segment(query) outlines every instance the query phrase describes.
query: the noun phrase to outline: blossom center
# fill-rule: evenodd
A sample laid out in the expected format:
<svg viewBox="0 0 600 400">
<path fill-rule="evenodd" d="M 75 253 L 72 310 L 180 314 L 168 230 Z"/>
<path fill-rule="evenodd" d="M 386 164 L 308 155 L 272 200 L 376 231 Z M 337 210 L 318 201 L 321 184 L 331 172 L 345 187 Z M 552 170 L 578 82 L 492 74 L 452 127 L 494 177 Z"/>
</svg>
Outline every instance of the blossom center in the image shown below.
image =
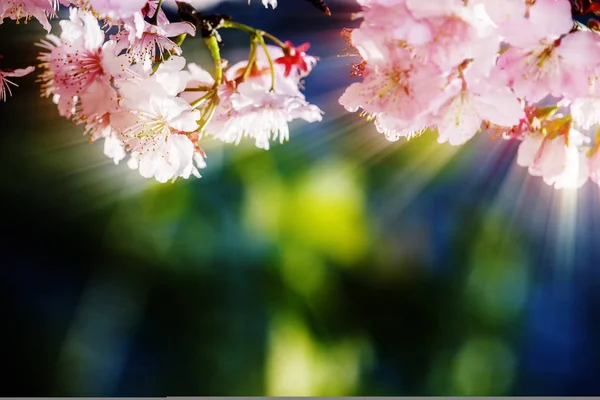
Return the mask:
<svg viewBox="0 0 600 400">
<path fill-rule="evenodd" d="M 101 50 L 95 51 L 83 50 L 78 50 L 73 53 L 67 53 L 63 56 L 60 56 L 52 63 L 55 70 L 55 82 L 68 90 L 78 94 L 83 92 L 99 77 L 105 74 L 102 65 Z"/>
</svg>

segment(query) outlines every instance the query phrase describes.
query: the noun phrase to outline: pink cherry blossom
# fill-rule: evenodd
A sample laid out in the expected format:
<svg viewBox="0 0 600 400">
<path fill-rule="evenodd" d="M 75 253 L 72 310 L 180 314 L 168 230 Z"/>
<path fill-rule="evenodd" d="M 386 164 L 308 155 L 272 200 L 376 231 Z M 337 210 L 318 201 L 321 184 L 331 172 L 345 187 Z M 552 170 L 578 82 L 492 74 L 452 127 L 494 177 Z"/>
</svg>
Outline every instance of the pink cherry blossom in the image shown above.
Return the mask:
<svg viewBox="0 0 600 400">
<path fill-rule="evenodd" d="M 475 2 L 468 3 L 458 0 L 449 1 L 413 0 L 407 0 L 407 7 L 419 23 L 427 27 L 430 34 L 430 40 L 420 44 L 413 44 L 408 37 L 404 38 L 413 48 L 414 56 L 426 62 L 431 62 L 443 69 L 456 67 L 466 59 L 475 59 L 479 62 L 485 62 L 489 71 L 493 66 L 496 54 L 500 45 L 500 39 L 482 5 Z"/>
<path fill-rule="evenodd" d="M 600 124 L 600 98 L 590 97 L 582 97 L 574 100 L 570 107 L 571 114 L 576 124 L 583 129 L 587 130 L 596 125 Z"/>
<path fill-rule="evenodd" d="M 46 70 L 42 76 L 46 96 L 52 95 L 57 97 L 61 114 L 70 117 L 73 113 L 71 103 L 91 98 L 94 103 L 101 98 L 116 98 L 116 93 L 110 85 L 110 79 L 125 72 L 128 65 L 126 58 L 116 55 L 116 42 L 112 41 L 104 42 L 105 37 L 103 32 L 100 28 L 97 20 L 91 13 L 72 8 L 70 12 L 70 20 L 61 22 L 62 32 L 60 38 L 50 34 L 40 45 L 48 51 L 40 54 L 41 67 Z M 90 92 L 99 92 L 89 95 Z"/>
<path fill-rule="evenodd" d="M 480 99 L 480 94 L 473 95 L 466 93 L 459 94 L 453 81 L 466 61 L 471 74 L 482 79 L 488 76 L 494 66 L 500 45 L 499 36 L 494 33 L 494 26 L 480 3 L 449 0 L 442 1 L 382 0 L 369 2 L 363 13 L 363 23 L 348 36 L 351 44 L 359 53 L 362 59 L 356 74 L 362 78 L 362 82 L 353 83 L 340 98 L 340 103 L 351 113 L 361 109 L 364 114 L 374 119 L 377 129 L 393 141 L 402 136 L 413 136 L 438 121 L 442 124 L 442 131 L 451 132 L 456 123 L 456 110 L 461 109 L 463 101 L 472 105 L 469 111 L 463 110 L 471 115 L 464 122 L 470 121 L 468 126 L 458 127 L 471 132 L 467 136 L 473 136 L 486 116 L 479 117 L 472 99 Z M 522 111 L 513 93 L 502 92 L 502 87 L 488 89 L 505 94 L 499 98 L 511 98 L 508 114 L 514 114 Z M 440 141 L 446 141 L 451 136 L 456 138 L 450 141 L 457 144 L 464 142 L 455 133 L 441 134 Z M 503 123 L 514 121 L 513 117 L 503 119 Z"/>
<path fill-rule="evenodd" d="M 569 32 L 573 26 L 571 14 L 571 6 L 569 0 L 538 0 L 531 2 L 520 0 L 483 0 L 487 14 L 497 25 L 498 32 L 504 40 L 514 46 L 521 48 L 533 47 L 544 41 L 551 42 L 558 39 Z"/>
<path fill-rule="evenodd" d="M 427 132 L 438 132 L 438 142 L 460 145 L 482 132 L 521 142 L 516 162 L 557 189 L 581 187 L 589 178 L 600 183 L 600 83 L 600 34 L 573 20 L 570 0 L 356 0 L 362 10 L 354 16 L 361 21 L 356 28 L 343 30 L 348 43 L 347 55 L 357 57 L 349 74 L 353 79 L 338 100 L 343 107 L 373 122 L 376 130 L 390 140 L 413 137 Z M 202 33 L 214 62 L 208 70 L 182 57 L 181 41 L 202 26 L 191 11 L 187 22 L 170 22 L 157 0 L 5 0 L 0 3 L 0 21 L 37 18 L 48 31 L 59 5 L 70 7 L 68 20 L 60 21 L 60 34 L 49 34 L 38 44 L 44 49 L 39 56 L 43 95 L 51 97 L 60 114 L 81 125 L 91 141 L 103 141 L 104 154 L 116 164 L 125 160 L 144 177 L 163 182 L 198 175 L 206 157 L 200 146 L 206 136 L 235 145 L 247 137 L 259 148 L 268 149 L 273 141 L 284 142 L 290 139 L 289 123 L 301 119 L 310 123 L 322 120 L 323 111 L 305 99 L 302 80 L 315 68 L 318 59 L 308 54 L 308 43 L 297 46 L 256 29 L 225 19 L 223 25 L 203 26 Z M 248 60 L 230 65 L 217 48 L 220 28 L 236 28 L 250 35 Z M 12 79 L 31 73 L 33 67 L 15 70 L 0 70 L 0 100 L 11 94 Z M 261 0 L 265 7 L 275 8 L 278 0 Z M 278 44 L 264 48 L 263 39 Z M 211 16 L 203 22 L 217 21 L 218 16 Z"/>
<path fill-rule="evenodd" d="M 109 135 L 104 136 L 104 153 L 108 158 L 112 159 L 116 166 L 120 161 L 126 158 L 127 154 L 123 145 L 122 141 L 115 135 Z"/>
<path fill-rule="evenodd" d="M 232 66 L 226 73 L 227 82 L 218 91 L 219 103 L 211 120 L 204 128 L 205 133 L 227 143 L 239 143 L 244 136 L 253 139 L 258 148 L 268 149 L 270 140 L 277 140 L 282 143 L 290 138 L 288 123 L 300 118 L 308 122 L 316 122 L 322 120 L 322 112 L 318 107 L 307 102 L 299 87 L 299 76 L 292 74 L 286 76 L 286 66 L 275 64 L 274 79 L 273 83 L 265 52 L 259 51 L 257 55 L 256 72 L 248 76 L 245 80 L 239 81 L 241 75 L 247 66 L 247 61 Z M 212 85 L 212 79 L 195 65 L 191 78 L 194 82 L 191 86 L 197 85 L 208 86 Z M 284 56 L 282 49 L 271 46 L 267 47 L 272 60 Z"/>
<path fill-rule="evenodd" d="M 148 2 L 148 0 L 129 0 L 125 1 L 119 0 L 89 0 L 91 6 L 101 17 L 116 20 L 132 17 L 137 13 L 141 12 Z"/>
<path fill-rule="evenodd" d="M 521 166 L 527 167 L 531 175 L 542 177 L 545 183 L 553 186 L 557 189 L 568 188 L 579 188 L 587 181 L 589 174 L 588 162 L 586 156 L 579 148 L 586 140 L 585 136 L 575 129 L 571 129 L 568 135 L 560 135 L 555 138 L 545 137 L 539 133 L 533 132 L 525 136 L 519 148 L 517 162 Z"/>
<path fill-rule="evenodd" d="M 129 80 L 121 83 L 119 89 L 121 97 L 118 111 L 111 115 L 111 125 L 117 132 L 125 148 L 131 155 L 128 165 L 139 169 L 141 175 L 148 178 L 153 177 L 161 183 L 181 177 L 187 178 L 191 175 L 200 176 L 194 164 L 196 148 L 188 134 L 198 130 L 197 122 L 200 118 L 200 111 L 192 109 L 188 103 L 176 95 L 185 87 L 185 79 L 181 79 L 174 65 L 182 65 L 178 60 L 172 60 L 169 66 L 160 69 L 153 75 L 139 80 Z"/>
<path fill-rule="evenodd" d="M 205 164 L 201 154 L 197 152 L 191 140 L 184 134 L 173 133 L 166 136 L 162 137 L 160 141 L 156 141 L 156 151 L 145 150 L 145 152 L 135 151 L 131 154 L 131 158 L 128 162 L 128 166 L 133 169 L 138 169 L 142 176 L 148 178 L 154 178 L 159 182 L 164 183 L 168 181 L 174 181 L 178 176 L 187 179 L 192 175 L 201 178 L 198 168 L 203 168 Z"/>
<path fill-rule="evenodd" d="M 354 112 L 360 109 L 367 114 L 377 118 L 386 115 L 392 116 L 398 121 L 406 121 L 407 125 L 401 129 L 397 126 L 394 130 L 399 131 L 404 129 L 422 114 L 431 114 L 434 110 L 436 105 L 443 101 L 442 94 L 443 90 L 447 85 L 447 81 L 438 67 L 432 64 L 423 64 L 411 58 L 407 50 L 397 49 L 393 51 L 384 45 L 378 48 L 373 47 L 369 43 L 369 57 L 372 53 L 362 73 L 363 82 L 354 83 L 347 89 L 340 99 L 340 103 L 349 111 Z"/>
<path fill-rule="evenodd" d="M 356 15 L 362 19 L 360 27 L 342 32 L 349 42 L 348 54 L 360 57 L 349 74 L 361 80 L 350 84 L 339 100 L 349 112 L 361 111 L 361 115 L 374 122 L 377 130 L 391 140 L 418 135 L 428 130 L 440 132 L 438 141 L 458 145 L 465 143 L 477 133 L 487 130 L 506 139 L 523 141 L 519 151 L 518 163 L 528 167 L 531 174 L 542 176 L 546 182 L 556 188 L 579 187 L 587 180 L 589 171 L 586 153 L 594 133 L 600 123 L 600 34 L 574 23 L 569 0 L 380 0 L 357 0 L 363 9 Z M 563 119 L 554 120 L 552 116 L 559 108 Z"/>
<path fill-rule="evenodd" d="M 370 2 L 359 15 L 364 19 L 359 29 L 368 33 L 373 36 L 374 41 L 401 40 L 412 46 L 421 46 L 433 40 L 434 34 L 426 21 L 416 19 L 407 7 L 405 0 L 396 0 L 386 2 L 378 1 Z"/>
<path fill-rule="evenodd" d="M 48 20 L 48 16 L 55 16 L 55 4 L 58 3 L 54 0 L 4 0 L 0 2 L 0 25 L 5 17 L 13 20 L 17 20 L 25 19 L 26 21 L 33 17 L 36 18 L 45 29 L 50 33 L 51 26 Z"/>
<path fill-rule="evenodd" d="M 441 117 L 437 125 L 439 132 L 438 142 L 442 143 L 447 141 L 452 145 L 460 145 L 472 138 L 480 128 L 484 120 L 496 125 L 510 127 L 517 124 L 524 115 L 521 104 L 513 93 L 507 88 L 492 88 L 488 87 L 478 92 L 463 90 L 445 105 L 440 112 Z"/>
<path fill-rule="evenodd" d="M 524 49 L 512 47 L 499 57 L 498 68 L 508 75 L 511 86 L 517 95 L 531 102 L 538 102 L 548 95 L 572 98 L 587 95 L 590 85 L 590 78 L 596 66 L 600 63 L 599 38 L 592 32 L 577 31 L 562 38 L 550 42 L 544 41 L 532 48 Z"/>
<path fill-rule="evenodd" d="M 167 22 L 163 24 L 159 21 L 157 25 L 152 24 L 144 21 L 142 30 L 135 32 L 122 31 L 117 40 L 124 43 L 124 47 L 129 48 L 127 52 L 131 63 L 141 63 L 146 69 L 151 68 L 156 59 L 161 59 L 166 52 L 173 53 L 181 55 L 181 48 L 168 38 L 177 36 L 181 34 L 195 35 L 195 30 L 194 26 L 186 22 L 170 23 Z"/>
<path fill-rule="evenodd" d="M 229 107 L 219 108 L 216 115 L 206 128 L 207 133 L 227 143 L 239 143 L 243 137 L 253 138 L 258 148 L 269 149 L 270 140 L 279 140 L 280 144 L 289 139 L 289 132 L 288 123 L 295 119 L 303 119 L 308 122 L 314 122 L 322 120 L 320 108 L 306 102 L 301 94 L 292 95 L 269 91 L 268 80 L 253 79 L 252 81 L 244 82 L 239 85 L 235 94 L 230 97 Z"/>
</svg>

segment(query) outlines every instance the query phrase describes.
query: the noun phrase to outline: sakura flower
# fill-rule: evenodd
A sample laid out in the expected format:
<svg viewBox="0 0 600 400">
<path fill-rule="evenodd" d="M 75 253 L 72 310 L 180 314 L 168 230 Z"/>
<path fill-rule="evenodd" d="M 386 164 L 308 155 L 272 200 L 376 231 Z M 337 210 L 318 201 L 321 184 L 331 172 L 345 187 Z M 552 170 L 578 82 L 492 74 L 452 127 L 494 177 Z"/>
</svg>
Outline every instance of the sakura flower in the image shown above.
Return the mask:
<svg viewBox="0 0 600 400">
<path fill-rule="evenodd" d="M 0 70 L 0 100 L 6 101 L 8 95 L 12 95 L 11 86 L 19 86 L 7 78 L 22 77 L 34 71 L 35 67 L 31 66 L 23 69 L 9 70 Z"/>
<path fill-rule="evenodd" d="M 276 59 L 275 58 L 275 63 L 285 66 L 284 76 L 287 77 L 293 72 L 297 73 L 302 76 L 308 74 L 316 62 L 316 58 L 305 55 L 310 47 L 310 43 L 305 43 L 295 48 L 292 43 L 288 41 L 284 42 L 287 46 L 284 50 L 284 55 Z"/>
<path fill-rule="evenodd" d="M 242 83 L 237 88 L 238 92 L 230 97 L 231 109 L 221 109 L 206 128 L 207 133 L 227 143 L 239 143 L 244 136 L 255 139 L 256 146 L 265 149 L 269 149 L 269 143 L 271 139 L 283 142 L 289 140 L 289 130 L 288 123 L 295 119 L 303 119 L 308 122 L 321 121 L 321 110 L 317 107 L 306 102 L 300 94 L 293 96 L 288 94 L 269 91 L 268 84 L 264 81 L 255 80 Z"/>
<path fill-rule="evenodd" d="M 127 49 L 135 40 L 140 40 L 147 31 L 152 28 L 147 25 L 155 26 L 157 25 L 161 27 L 168 26 L 170 22 L 162 8 L 158 8 L 158 0 L 146 0 L 142 7 L 137 8 L 137 4 L 133 7 L 123 5 L 124 9 L 120 9 L 111 17 L 104 17 L 111 24 L 119 27 L 118 33 L 110 39 L 119 40 L 123 49 Z"/>
<path fill-rule="evenodd" d="M 422 114 L 411 120 L 404 120 L 393 115 L 385 113 L 381 113 L 374 118 L 374 123 L 378 132 L 384 134 L 385 138 L 390 141 L 398 141 L 402 136 L 409 139 L 420 135 L 428 129 L 434 127 L 431 119 L 432 115 L 430 114 Z"/>
<path fill-rule="evenodd" d="M 365 113 L 376 118 L 386 115 L 391 115 L 398 121 L 405 121 L 409 124 L 423 114 L 431 114 L 443 101 L 441 95 L 447 82 L 439 68 L 432 64 L 423 64 L 410 58 L 410 53 L 406 50 L 401 48 L 395 49 L 387 45 L 382 45 L 371 42 L 368 38 L 363 38 L 361 31 L 355 31 L 352 36 L 361 54 L 367 62 L 361 72 L 362 82 L 354 83 L 345 91 L 339 101 L 348 111 L 355 112 L 360 109 Z M 394 130 L 403 131 L 398 126 Z"/>
<path fill-rule="evenodd" d="M 147 0 L 146 5 L 142 8 L 141 12 L 144 18 L 156 18 L 157 22 L 162 25 L 165 25 L 169 23 L 169 21 L 165 13 L 162 8 L 158 8 L 159 4 L 159 0 Z M 138 14 L 136 13 L 133 15 L 135 16 Z"/>
<path fill-rule="evenodd" d="M 138 151 L 133 152 L 127 166 L 133 169 L 138 169 L 141 175 L 146 178 L 150 178 L 154 177 L 159 183 L 164 183 L 170 180 L 172 181 L 179 177 L 186 179 L 193 175 L 200 179 L 198 168 L 203 168 L 205 165 L 204 160 L 200 154 L 196 152 L 194 145 L 187 135 L 174 133 L 164 137 L 162 142 L 158 144 L 157 150 L 150 153 L 142 153 Z"/>
<path fill-rule="evenodd" d="M 123 142 L 118 136 L 118 133 L 111 124 L 111 114 L 117 111 L 116 98 L 111 108 L 99 110 L 97 113 L 90 113 L 89 116 L 85 116 L 81 113 L 80 118 L 85 124 L 84 134 L 89 135 L 90 142 L 94 142 L 103 139 L 104 141 L 104 154 L 113 161 L 116 165 L 127 156 Z M 89 104 L 87 102 L 83 104 Z"/>
<path fill-rule="evenodd" d="M 531 48 L 522 48 L 512 47 L 499 57 L 498 68 L 506 74 L 515 93 L 520 97 L 532 102 L 537 102 L 549 95 L 572 98 L 584 96 L 588 93 L 593 72 L 600 62 L 599 40 L 595 33 L 578 31 L 549 42 L 545 40 Z"/>
<path fill-rule="evenodd" d="M 572 128 L 568 134 L 561 134 L 555 137 L 543 135 L 537 132 L 532 132 L 525 136 L 519 147 L 517 161 L 518 165 L 527 167 L 531 175 L 543 177 L 545 183 L 558 189 L 567 188 L 578 188 L 584 185 L 589 175 L 589 170 L 586 157 L 579 148 L 587 140 L 584 134 Z"/>
<path fill-rule="evenodd" d="M 117 164 L 127 156 L 124 146 L 121 140 L 114 134 L 110 134 L 105 137 L 104 146 L 104 153 L 108 158 L 112 159 L 116 166 Z"/>
<path fill-rule="evenodd" d="M 143 65 L 145 69 L 150 69 L 157 58 L 161 60 L 166 52 L 181 55 L 181 48 L 168 38 L 182 34 L 195 35 L 195 29 L 193 25 L 187 22 L 169 23 L 162 23 L 159 21 L 156 25 L 143 21 L 143 29 L 136 33 L 135 31 L 123 31 L 116 39 L 127 47 L 128 56 L 131 63 L 138 63 Z"/>
<path fill-rule="evenodd" d="M 363 10 L 359 15 L 364 19 L 359 29 L 365 33 L 364 37 L 370 37 L 372 41 L 382 43 L 391 40 L 402 41 L 412 46 L 421 46 L 433 40 L 434 35 L 427 23 L 414 17 L 413 13 L 408 9 L 405 0 L 393 0 L 389 1 L 371 1 L 367 4 L 363 4 Z"/>
<path fill-rule="evenodd" d="M 595 125 L 600 124 L 600 99 L 592 97 L 585 97 L 583 98 L 578 98 L 573 101 L 570 107 L 571 114 L 573 119 L 578 126 L 585 130 L 590 128 Z"/>
<path fill-rule="evenodd" d="M 471 139 L 480 128 L 483 121 L 500 126 L 510 127 L 517 124 L 524 116 L 524 111 L 520 103 L 512 91 L 505 87 L 496 87 L 479 81 L 479 84 L 466 85 L 456 96 L 444 105 L 438 115 L 440 119 L 437 124 L 439 132 L 439 143 L 448 142 L 452 145 L 460 145 Z"/>
<path fill-rule="evenodd" d="M 471 74 L 483 79 L 487 77 L 494 66 L 499 48 L 499 36 L 494 33 L 493 24 L 480 3 L 455 0 L 434 1 L 430 0 L 369 0 L 362 15 L 363 23 L 348 36 L 351 46 L 357 50 L 362 60 L 355 68 L 353 74 L 362 77 L 362 82 L 354 83 L 346 89 L 339 102 L 349 111 L 354 112 L 361 109 L 364 115 L 374 119 L 377 129 L 393 141 L 402 136 L 411 137 L 432 126 L 435 119 L 442 123 L 440 141 L 446 141 L 451 137 L 454 144 L 462 143 L 469 138 L 453 130 L 459 112 L 471 113 L 471 118 L 464 114 L 460 119 L 460 125 L 468 122 L 469 126 L 459 127 L 474 135 L 485 116 L 476 111 L 474 99 L 479 99 L 481 94 L 464 93 L 460 95 L 452 83 L 457 71 L 467 60 L 470 66 Z M 512 95 L 508 115 L 522 110 Z M 509 98 L 512 94 L 503 92 L 503 98 Z M 447 116 L 440 119 L 437 114 Z"/>
<path fill-rule="evenodd" d="M 37 19 L 46 31 L 50 32 L 51 26 L 47 17 L 55 15 L 55 7 L 56 1 L 52 0 L 4 0 L 0 2 L 0 24 L 2 24 L 4 18 L 9 18 L 13 20 L 17 20 L 25 19 L 26 21 L 33 17 Z"/>
<path fill-rule="evenodd" d="M 534 47 L 542 41 L 551 42 L 558 39 L 569 32 L 573 26 L 571 14 L 571 5 L 569 0 L 538 0 L 531 2 L 520 0 L 483 0 L 488 15 L 497 25 L 498 33 L 509 43 L 520 48 Z"/>
<path fill-rule="evenodd" d="M 69 21 L 61 21 L 62 33 L 60 38 L 54 35 L 50 35 L 38 45 L 48 51 L 40 54 L 41 66 L 47 70 L 46 75 L 43 79 L 48 83 L 59 85 L 51 90 L 60 89 L 71 93 L 75 93 L 84 89 L 97 77 L 102 74 L 102 68 L 99 50 L 104 41 L 104 36 L 98 25 L 98 21 L 91 14 L 82 12 L 76 8 L 71 8 Z"/>
<path fill-rule="evenodd" d="M 466 59 L 475 59 L 479 63 L 484 63 L 487 67 L 485 74 L 491 69 L 496 59 L 496 55 L 500 45 L 500 39 L 493 24 L 482 5 L 476 2 L 467 3 L 457 0 L 438 1 L 434 0 L 406 0 L 407 7 L 411 14 L 421 24 L 427 27 L 429 38 L 421 43 L 412 43 L 409 37 L 400 37 L 412 47 L 416 57 L 425 62 L 432 62 L 444 69 L 454 67 L 462 63 Z"/>
<path fill-rule="evenodd" d="M 546 184 L 553 184 L 555 189 L 577 189 L 583 186 L 587 182 L 589 175 L 589 167 L 587 158 L 583 152 L 569 148 L 565 162 L 565 168 L 562 174 L 555 178 L 554 181 L 545 179 Z"/>
<path fill-rule="evenodd" d="M 285 67 L 276 63 L 274 73 L 275 80 L 273 83 L 268 62 L 264 52 L 259 52 L 256 59 L 257 63 L 254 72 L 242 80 L 248 62 L 241 62 L 231 67 L 226 73 L 227 82 L 218 91 L 219 103 L 210 122 L 204 128 L 206 133 L 218 139 L 228 143 L 239 143 L 243 137 L 253 138 L 257 147 L 268 150 L 270 140 L 278 140 L 282 143 L 289 139 L 289 130 L 288 123 L 300 118 L 308 122 L 314 122 L 322 120 L 322 112 L 318 107 L 307 102 L 299 87 L 298 76 L 293 74 L 285 76 Z M 284 56 L 283 51 L 278 47 L 268 46 L 268 51 L 271 57 L 276 59 Z M 195 79 L 208 79 L 197 72 Z"/>
<path fill-rule="evenodd" d="M 125 1 L 119 0 L 89 0 L 91 5 L 96 13 L 102 17 L 114 20 L 118 20 L 133 17 L 135 14 L 140 12 L 147 4 L 149 0 L 129 0 Z"/>
<path fill-rule="evenodd" d="M 96 101 L 94 107 L 99 108 L 98 98 L 103 98 L 113 102 L 117 95 L 111 86 L 110 79 L 126 73 L 128 63 L 124 57 L 116 55 L 116 42 L 112 41 L 104 42 L 104 34 L 100 28 L 97 20 L 91 13 L 72 8 L 70 12 L 70 20 L 61 22 L 62 32 L 60 38 L 53 35 L 48 35 L 47 39 L 39 45 L 48 51 L 40 54 L 41 66 L 45 71 L 42 77 L 44 91 L 47 96 L 56 96 L 61 114 L 68 117 L 73 116 L 72 104 L 90 99 L 89 105 Z"/>
<path fill-rule="evenodd" d="M 121 96 L 119 104 L 121 110 L 111 115 L 111 124 L 118 133 L 126 149 L 132 153 L 128 166 L 138 168 L 141 175 L 148 178 L 153 177 L 161 183 L 181 177 L 187 178 L 191 175 L 200 176 L 194 163 L 197 148 L 188 135 L 198 129 L 197 122 L 200 118 L 200 112 L 192 109 L 186 101 L 176 96 L 178 90 L 183 89 L 177 75 L 173 70 L 163 70 L 159 69 L 155 74 L 142 80 L 132 80 L 123 82 L 119 89 Z M 174 79 L 168 78 L 175 75 Z"/>
</svg>

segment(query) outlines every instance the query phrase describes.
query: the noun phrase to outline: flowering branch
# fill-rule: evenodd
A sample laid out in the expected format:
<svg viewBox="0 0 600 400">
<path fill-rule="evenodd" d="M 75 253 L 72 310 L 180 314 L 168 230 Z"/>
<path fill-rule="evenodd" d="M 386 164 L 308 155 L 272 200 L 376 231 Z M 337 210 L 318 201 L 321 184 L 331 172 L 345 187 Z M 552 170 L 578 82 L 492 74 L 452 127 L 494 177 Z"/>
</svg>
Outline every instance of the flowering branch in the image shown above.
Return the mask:
<svg viewBox="0 0 600 400">
<path fill-rule="evenodd" d="M 437 136 L 439 142 L 458 146 L 485 132 L 504 139 L 520 141 L 517 163 L 556 188 L 578 188 L 590 179 L 600 184 L 600 83 L 600 6 L 593 0 L 360 0 L 362 22 L 358 28 L 344 30 L 350 55 L 358 57 L 349 76 L 360 79 L 350 85 L 340 98 L 341 105 L 375 123 L 376 129 L 390 139 L 411 138 L 427 132 Z M 60 114 L 82 126 L 92 141 L 104 140 L 104 153 L 118 163 L 124 159 L 144 177 L 153 177 L 161 182 L 198 175 L 205 156 L 200 144 L 206 135 L 234 145 L 248 137 L 260 148 L 268 149 L 273 139 L 283 143 L 289 139 L 288 123 L 299 118 L 311 123 L 322 120 L 322 110 L 308 102 L 301 91 L 301 80 L 314 69 L 317 59 L 307 54 L 311 46 L 307 43 L 296 46 L 269 33 L 238 22 L 226 14 L 204 15 L 187 2 L 177 1 L 181 22 L 170 22 L 162 9 L 162 0 L 130 0 L 123 2 L 100 0 L 61 0 L 61 4 L 71 6 L 69 20 L 61 22 L 62 33 L 49 35 L 39 43 L 42 95 L 54 98 Z M 0 4 L 0 19 L 36 19 L 50 32 L 49 18 L 56 16 L 56 0 L 11 0 Z M 221 29 L 236 29 L 249 35 L 248 58 L 231 64 L 221 56 Z M 197 35 L 203 40 L 213 60 L 212 72 L 184 58 L 181 46 L 185 39 Z M 13 80 L 31 73 L 34 67 L 0 70 L 0 100 L 12 94 Z M 329 16 L 330 10 L 323 0 L 307 0 Z M 97 19 L 115 33 L 107 37 Z M 265 6 L 276 7 L 277 0 L 261 0 Z"/>
<path fill-rule="evenodd" d="M 61 115 L 83 126 L 91 141 L 103 140 L 105 154 L 117 164 L 127 158 L 127 165 L 139 171 L 142 176 L 162 182 L 199 175 L 199 169 L 205 166 L 201 140 L 207 135 L 227 143 L 238 143 L 244 138 L 252 138 L 259 148 L 268 149 L 271 140 L 288 141 L 288 123 L 296 119 L 312 122 L 321 121 L 322 113 L 319 108 L 308 103 L 300 90 L 300 79 L 314 67 L 316 59 L 267 33 L 232 21 L 228 15 L 203 15 L 186 2 L 177 2 L 181 22 L 170 22 L 162 9 L 162 0 L 131 0 L 120 2 L 101 0 L 61 0 L 61 4 L 70 5 L 68 20 L 60 23 L 62 30 L 59 36 L 50 34 L 37 45 L 43 49 L 38 58 L 43 95 L 53 98 Z M 0 22 L 5 18 L 17 19 L 35 17 L 50 31 L 48 17 L 55 16 L 56 0 L 13 0 L 10 7 L 0 4 Z M 219 32 L 220 28 L 234 28 L 250 33 L 249 58 L 231 66 L 221 57 Z M 202 38 L 214 62 L 213 73 L 185 59 L 181 47 L 186 38 L 198 35 Z M 15 70 L 0 70 L 0 99 L 4 100 L 15 84 L 11 79 L 31 73 L 34 67 Z M 100 27 L 115 28 L 109 37 Z M 277 46 L 266 45 L 264 36 L 274 42 Z M 290 52 L 298 56 L 293 60 L 288 60 Z"/>
</svg>

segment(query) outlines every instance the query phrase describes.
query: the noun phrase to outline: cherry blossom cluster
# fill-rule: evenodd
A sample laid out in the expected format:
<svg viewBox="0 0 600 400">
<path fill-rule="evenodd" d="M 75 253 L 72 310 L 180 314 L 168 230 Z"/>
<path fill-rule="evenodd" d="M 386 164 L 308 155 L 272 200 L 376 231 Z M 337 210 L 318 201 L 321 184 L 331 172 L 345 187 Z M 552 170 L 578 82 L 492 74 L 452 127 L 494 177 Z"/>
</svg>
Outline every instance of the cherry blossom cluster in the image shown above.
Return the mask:
<svg viewBox="0 0 600 400">
<path fill-rule="evenodd" d="M 361 58 L 352 67 L 351 75 L 361 79 L 347 87 L 339 102 L 350 112 L 359 111 L 389 139 L 410 138 L 428 132 L 438 135 L 438 142 L 459 146 L 482 132 L 508 140 L 520 140 L 517 163 L 555 188 L 580 188 L 588 179 L 600 183 L 600 4 L 592 0 L 359 0 L 361 26 L 343 31 L 349 45 L 349 54 Z M 289 137 L 288 123 L 298 119 L 313 123 L 322 119 L 322 110 L 307 101 L 301 90 L 303 80 L 315 67 L 317 59 L 306 54 L 309 44 L 295 46 L 268 33 L 233 21 L 228 15 L 202 15 L 188 2 L 177 2 L 181 21 L 171 23 L 162 9 L 162 0 L 0 0 L 0 25 L 4 20 L 27 21 L 35 17 L 49 33 L 40 43 L 39 68 L 43 95 L 53 99 L 61 115 L 81 125 L 91 141 L 104 140 L 104 153 L 116 163 L 124 161 L 143 176 L 163 182 L 198 175 L 206 157 L 200 142 L 208 137 L 236 145 L 244 138 L 252 139 L 258 148 L 268 149 L 271 141 L 285 142 Z M 221 57 L 221 29 L 236 29 L 249 36 L 248 58 L 231 64 Z M 206 47 L 215 64 L 206 69 L 184 58 L 181 47 L 184 40 L 193 36 Z M 0 100 L 6 100 L 16 79 L 35 71 L 33 65 L 16 69 L 0 69 Z M 69 19 L 60 21 L 60 33 L 52 34 L 49 18 L 56 17 L 60 6 L 69 8 Z M 307 0 L 326 14 L 331 14 L 324 0 Z M 278 0 L 261 0 L 265 7 L 275 8 Z"/>
<path fill-rule="evenodd" d="M 389 139 L 410 138 L 427 131 L 437 133 L 439 141 L 459 146 L 485 130 L 495 137 L 520 140 L 517 163 L 556 188 L 578 188 L 589 179 L 600 184 L 600 86 L 597 82 L 600 75 L 600 44 L 595 13 L 600 12 L 600 5 L 584 0 L 436 0 L 359 0 L 363 11 L 357 16 L 363 20 L 358 28 L 342 32 L 349 42 L 350 55 L 357 54 L 362 60 L 353 65 L 352 75 L 363 78 L 346 89 L 339 102 L 350 112 L 361 111 Z M 587 24 L 579 23 L 575 17 L 587 14 L 592 17 Z"/>
<path fill-rule="evenodd" d="M 244 138 L 251 138 L 259 148 L 268 149 L 271 140 L 286 141 L 289 137 L 288 123 L 297 119 L 313 122 L 322 120 L 322 111 L 316 106 L 308 103 L 301 91 L 301 79 L 310 73 L 317 60 L 306 54 L 308 44 L 296 47 L 265 32 L 234 22 L 227 16 L 202 16 L 188 3 L 178 3 L 182 22 L 170 22 L 161 7 L 162 2 L 155 0 L 75 0 L 60 2 L 64 6 L 69 6 L 69 19 L 60 21 L 60 35 L 49 34 L 40 43 L 39 67 L 43 95 L 52 98 L 61 115 L 83 126 L 91 141 L 104 140 L 104 153 L 117 164 L 126 158 L 129 168 L 137 169 L 142 176 L 162 182 L 172 181 L 179 177 L 200 176 L 199 169 L 204 167 L 206 155 L 200 146 L 201 139 L 211 137 L 227 143 L 238 143 Z M 48 0 L 9 0 L 7 4 L 3 0 L 0 17 L 18 19 L 36 17 L 49 32 L 48 17 L 54 16 L 59 3 Z M 249 58 L 229 66 L 220 54 L 218 29 L 239 29 L 249 36 Z M 207 47 L 214 61 L 211 72 L 196 64 L 188 62 L 182 55 L 181 44 L 189 36 L 198 36 Z M 3 99 L 13 83 L 6 77 L 20 77 L 34 70 L 34 66 L 25 69 L 0 72 Z M 266 39 L 276 44 L 267 46 Z"/>
</svg>

